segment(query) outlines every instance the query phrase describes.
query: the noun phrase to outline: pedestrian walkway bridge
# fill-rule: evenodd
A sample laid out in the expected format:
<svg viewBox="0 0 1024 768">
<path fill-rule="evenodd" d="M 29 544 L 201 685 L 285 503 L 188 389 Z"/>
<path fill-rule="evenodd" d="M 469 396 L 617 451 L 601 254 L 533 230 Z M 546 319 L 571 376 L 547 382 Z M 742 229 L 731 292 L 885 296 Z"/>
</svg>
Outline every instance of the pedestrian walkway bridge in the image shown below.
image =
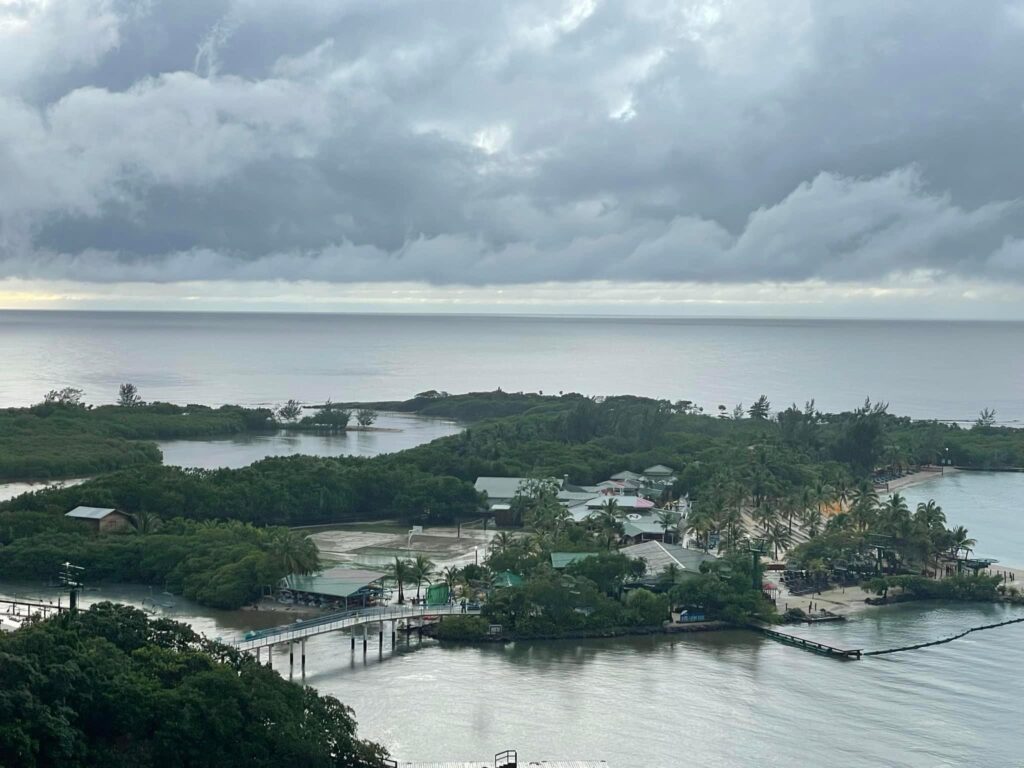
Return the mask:
<svg viewBox="0 0 1024 768">
<path fill-rule="evenodd" d="M 480 614 L 480 609 L 447 604 L 440 606 L 386 606 L 378 608 L 368 608 L 331 614 L 306 620 L 301 619 L 287 625 L 249 632 L 229 644 L 242 651 L 250 652 L 280 644 L 302 641 L 314 636 L 342 630 L 352 630 L 361 626 L 365 628 L 371 625 L 379 625 L 381 634 L 385 622 L 392 622 L 392 635 L 398 621 L 419 622 L 420 626 L 447 615 Z"/>
</svg>

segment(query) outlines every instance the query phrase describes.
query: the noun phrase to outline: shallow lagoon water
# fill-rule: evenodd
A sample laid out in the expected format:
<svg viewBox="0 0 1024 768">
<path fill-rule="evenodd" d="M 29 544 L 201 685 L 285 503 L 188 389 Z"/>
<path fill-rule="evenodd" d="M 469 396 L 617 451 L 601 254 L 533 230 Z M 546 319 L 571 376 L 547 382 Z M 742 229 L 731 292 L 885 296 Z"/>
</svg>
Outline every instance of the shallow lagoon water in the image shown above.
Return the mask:
<svg viewBox="0 0 1024 768">
<path fill-rule="evenodd" d="M 844 662 L 788 647 L 746 631 L 596 640 L 453 647 L 413 639 L 378 653 L 374 634 L 366 656 L 343 635 L 325 635 L 307 642 L 307 683 L 353 707 L 363 735 L 385 744 L 397 758 L 422 760 L 487 759 L 501 749 L 516 748 L 522 761 L 563 758 L 607 760 L 611 768 L 673 768 L 677 766 L 840 766 L 853 768 L 1016 765 L 1024 751 L 1024 739 L 1017 707 L 1024 665 L 1024 623 L 982 632 L 931 649 Z M 876 609 L 846 623 L 791 629 L 825 643 L 870 649 L 941 638 L 973 626 L 1024 615 L 1024 607 L 912 604 Z M 178 598 L 166 613 L 211 636 L 233 637 L 247 628 L 286 622 L 292 617 L 264 613 L 211 611 Z M 123 587 L 86 592 L 86 602 L 104 598 L 138 603 L 149 594 L 145 588 Z M 42 590 L 0 584 L 0 594 L 47 594 Z M 275 669 L 288 676 L 287 652 L 275 653 Z"/>
</svg>

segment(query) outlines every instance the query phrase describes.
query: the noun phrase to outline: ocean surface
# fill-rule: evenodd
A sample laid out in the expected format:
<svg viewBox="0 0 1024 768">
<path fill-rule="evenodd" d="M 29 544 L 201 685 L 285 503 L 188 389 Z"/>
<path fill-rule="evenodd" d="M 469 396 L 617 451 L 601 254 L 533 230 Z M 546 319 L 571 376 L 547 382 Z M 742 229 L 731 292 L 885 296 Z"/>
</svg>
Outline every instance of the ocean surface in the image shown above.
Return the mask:
<svg viewBox="0 0 1024 768">
<path fill-rule="evenodd" d="M 1024 568 L 1024 472 L 959 472 L 901 489 L 899 493 L 907 499 L 909 508 L 913 511 L 919 503 L 934 499 L 943 509 L 949 526 L 964 525 L 977 543 L 972 556 L 997 559 L 994 571 L 1001 566 Z"/>
<path fill-rule="evenodd" d="M 1024 421 L 1024 323 L 454 316 L 62 312 L 1 311 L 0 320 L 0 407 L 37 403 L 51 387 L 80 386 L 88 403 L 113 402 L 120 382 L 135 382 L 145 399 L 189 403 L 279 404 L 291 397 L 305 402 L 404 399 L 424 390 L 578 391 L 589 395 L 634 394 L 694 401 L 710 411 L 767 395 L 777 408 L 815 398 L 821 410 L 850 409 L 866 398 L 889 401 L 891 412 L 921 418 L 973 420 L 982 408 L 994 408 L 1000 421 Z"/>
<path fill-rule="evenodd" d="M 675 768 L 679 766 L 813 768 L 824 765 L 846 768 L 935 768 L 939 766 L 1018 766 L 1024 751 L 1024 730 L 1020 728 L 1019 691 L 1024 658 L 1024 622 L 981 632 L 931 648 L 848 662 L 822 657 L 742 631 L 669 636 L 445 648 L 430 641 L 389 644 L 379 654 L 375 637 L 365 657 L 359 642 L 353 654 L 348 635 L 322 635 L 307 642 L 307 683 L 353 707 L 361 735 L 385 744 L 396 758 L 408 760 L 478 760 L 487 765 L 496 751 L 517 748 L 520 760 L 603 759 L 613 768 Z M 972 627 L 1024 616 L 1024 608 L 1007 606 L 906 604 L 871 610 L 845 623 L 787 629 L 837 647 L 877 650 L 944 638 Z M 210 637 L 234 638 L 246 629 L 286 622 L 288 617 L 267 612 L 215 611 L 157 593 L 157 601 L 175 603 L 160 614 L 189 623 Z M 85 593 L 85 603 L 106 599 L 137 604 L 154 596 L 144 587 L 111 587 Z M 0 583 L 0 595 L 57 598 L 54 591 Z M 288 676 L 287 650 L 275 652 L 274 668 Z"/>
<path fill-rule="evenodd" d="M 456 422 L 444 419 L 425 418 L 410 414 L 380 412 L 374 426 L 378 431 L 352 431 L 335 435 L 325 435 L 282 431 L 272 434 L 247 434 L 212 440 L 178 440 L 158 442 L 165 464 L 170 465 L 208 469 L 243 467 L 267 457 L 301 454 L 321 456 L 340 456 L 344 455 L 367 457 L 404 450 L 460 431 L 462 427 Z"/>
</svg>

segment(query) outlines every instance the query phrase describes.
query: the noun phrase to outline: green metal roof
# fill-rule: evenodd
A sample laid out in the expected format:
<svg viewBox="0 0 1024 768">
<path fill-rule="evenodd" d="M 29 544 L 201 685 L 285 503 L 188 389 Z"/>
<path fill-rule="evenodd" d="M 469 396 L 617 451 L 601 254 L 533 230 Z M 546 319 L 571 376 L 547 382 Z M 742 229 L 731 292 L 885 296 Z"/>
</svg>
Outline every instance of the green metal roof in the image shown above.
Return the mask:
<svg viewBox="0 0 1024 768">
<path fill-rule="evenodd" d="M 387 575 L 382 572 L 335 567 L 317 574 L 309 575 L 302 575 L 292 574 L 284 578 L 284 587 L 295 591 L 339 597 L 350 597 L 374 582 L 384 579 Z"/>
<path fill-rule="evenodd" d="M 595 556 L 599 553 L 591 552 L 553 552 L 550 556 L 552 567 L 557 570 L 564 569 L 574 562 L 591 557 Z"/>
</svg>

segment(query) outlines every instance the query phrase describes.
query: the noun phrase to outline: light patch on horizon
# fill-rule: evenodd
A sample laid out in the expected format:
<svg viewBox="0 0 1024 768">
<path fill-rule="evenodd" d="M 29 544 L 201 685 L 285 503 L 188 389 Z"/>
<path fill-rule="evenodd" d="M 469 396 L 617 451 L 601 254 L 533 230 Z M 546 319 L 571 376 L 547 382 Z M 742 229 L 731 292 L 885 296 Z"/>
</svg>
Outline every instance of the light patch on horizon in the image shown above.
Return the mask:
<svg viewBox="0 0 1024 768">
<path fill-rule="evenodd" d="M 171 284 L 137 283 L 77 284 L 57 285 L 10 279 L 0 281 L 0 309 L 78 309 L 171 310 L 184 307 L 213 311 L 238 311 L 258 309 L 272 311 L 356 312 L 524 313 L 590 315 L 682 315 L 703 316 L 758 315 L 836 318 L 855 317 L 866 304 L 874 308 L 876 317 L 901 317 L 1024 320 L 1024 288 L 1019 286 L 939 280 L 924 272 L 904 275 L 887 285 L 869 286 L 816 281 L 744 285 L 588 282 L 490 286 L 457 285 L 431 286 L 418 283 L 366 283 L 342 285 L 310 281 L 190 282 Z M 950 303 L 957 303 L 958 310 L 950 312 Z"/>
</svg>

